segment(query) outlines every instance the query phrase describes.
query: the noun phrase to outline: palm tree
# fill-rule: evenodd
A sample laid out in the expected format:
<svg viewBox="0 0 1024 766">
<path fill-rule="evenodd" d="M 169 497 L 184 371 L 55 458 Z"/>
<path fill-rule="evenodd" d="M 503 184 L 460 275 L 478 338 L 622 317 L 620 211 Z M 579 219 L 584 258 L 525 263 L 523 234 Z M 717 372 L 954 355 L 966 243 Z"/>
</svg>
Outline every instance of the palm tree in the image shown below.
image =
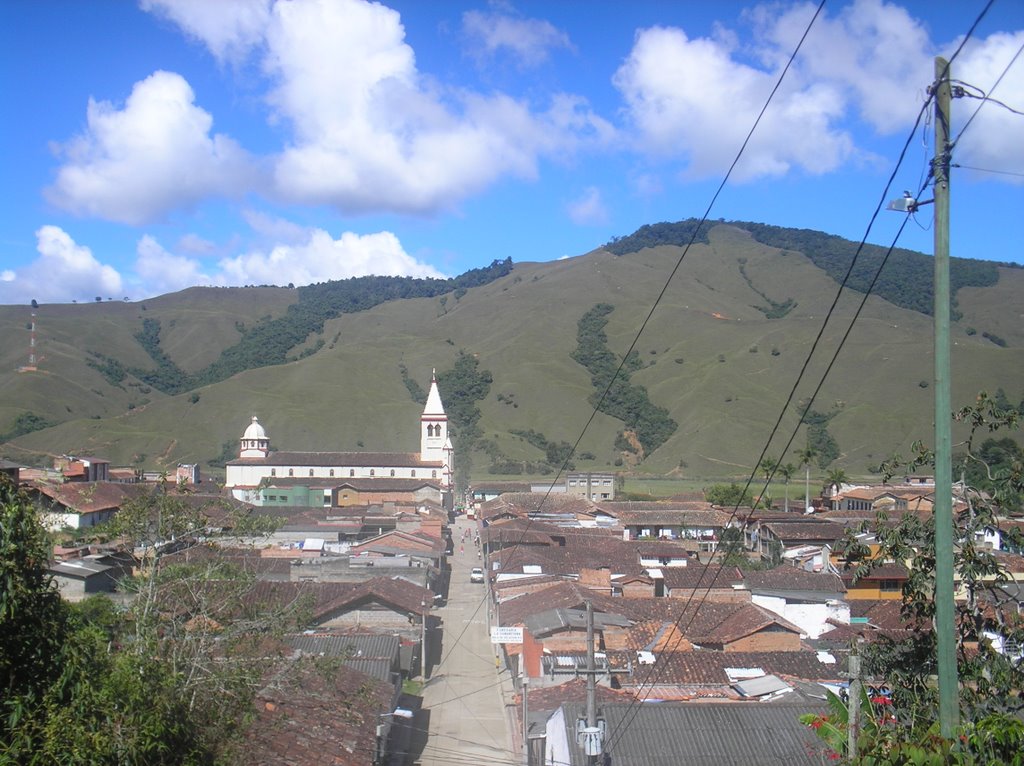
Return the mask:
<svg viewBox="0 0 1024 766">
<path fill-rule="evenodd" d="M 849 477 L 843 469 L 837 468 L 828 470 L 826 477 L 827 484 L 830 486 L 835 485 L 838 489 L 844 484 L 849 482 Z"/>
<path fill-rule="evenodd" d="M 805 510 L 811 507 L 809 493 L 809 469 L 814 460 L 817 455 L 817 450 L 813 447 L 809 445 L 804 448 L 797 451 L 796 456 L 800 466 L 804 467 L 806 471 L 805 480 Z"/>
<path fill-rule="evenodd" d="M 789 483 L 796 471 L 796 466 L 792 463 L 787 463 L 783 464 L 778 464 L 776 472 L 782 477 L 784 484 L 784 490 L 785 494 L 784 507 L 785 511 L 789 512 L 788 497 L 788 487 Z"/>
<path fill-rule="evenodd" d="M 760 462 L 758 466 L 760 470 L 764 475 L 766 484 L 762 495 L 766 493 L 768 488 L 768 484 L 779 466 L 779 461 L 774 458 L 766 456 Z M 762 498 L 760 496 L 758 500 L 759 502 Z"/>
</svg>

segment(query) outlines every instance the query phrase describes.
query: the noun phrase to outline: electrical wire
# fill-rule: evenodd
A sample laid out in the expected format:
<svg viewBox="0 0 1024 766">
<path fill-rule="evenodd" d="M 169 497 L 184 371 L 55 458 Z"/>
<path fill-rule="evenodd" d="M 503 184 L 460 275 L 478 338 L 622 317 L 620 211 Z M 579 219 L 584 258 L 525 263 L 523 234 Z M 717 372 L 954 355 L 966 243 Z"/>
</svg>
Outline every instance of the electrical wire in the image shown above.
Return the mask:
<svg viewBox="0 0 1024 766">
<path fill-rule="evenodd" d="M 590 426 L 593 422 L 641 337 L 700 232 L 709 217 L 714 206 L 736 168 L 768 108 L 782 84 L 806 38 L 825 5 L 825 0 L 821 0 L 816 10 L 794 50 L 787 61 L 728 169 L 712 197 L 703 214 L 647 314 L 597 402 L 582 429 L 543 497 L 537 511 L 543 508 L 559 479 L 564 472 Z M 514 552 L 525 538 L 533 521 L 532 516 L 511 548 Z"/>
<path fill-rule="evenodd" d="M 932 91 L 925 101 L 909 134 L 899 158 L 882 194 L 855 255 L 803 366 L 775 425 L 736 504 L 730 517 L 730 522 L 738 515 L 739 503 L 751 485 L 756 474 L 757 467 L 764 458 L 813 356 L 826 327 L 833 314 L 841 294 L 865 245 L 868 235 L 884 203 L 915 134 L 934 96 Z M 787 443 L 783 455 L 788 451 L 814 400 L 823 385 L 888 259 L 906 225 L 906 217 L 888 250 L 832 358 L 807 405 L 803 409 L 799 421 Z M 684 616 L 690 615 L 687 625 L 676 635 L 676 644 L 680 641 L 710 593 L 721 572 L 721 566 L 715 571 L 710 583 L 696 606 L 691 610 L 690 605 L 709 569 L 704 568 L 674 626 L 679 629 Z M 975 20 L 967 34 L 948 62 L 940 79 L 948 77 L 949 69 L 995 0 L 990 0 Z M 632 723 L 639 711 L 639 707 L 633 707 L 632 711 L 627 711 L 624 725 L 608 741 L 605 751 L 610 751 L 616 740 Z M 653 688 L 665 667 L 664 662 L 660 667 L 653 665 L 640 687 Z M 777 470 L 777 464 L 766 479 L 766 489 Z M 641 698 L 638 694 L 637 704 L 641 704 L 651 692 Z M 749 515 L 743 526 L 744 531 Z"/>
<path fill-rule="evenodd" d="M 1002 102 L 992 98 L 981 90 L 982 96 L 974 96 L 965 91 L 964 95 L 970 97 L 979 98 L 980 102 L 965 124 L 960 130 L 957 136 L 951 143 L 949 149 L 954 148 L 966 130 L 967 130 L 986 102 L 991 102 L 1004 107 L 1012 113 L 1020 115 L 1024 113 L 1011 108 Z M 999 85 L 1005 76 L 1024 50 L 1024 44 L 1017 51 L 1000 74 L 993 85 L 988 92 L 990 95 Z"/>
<path fill-rule="evenodd" d="M 951 163 L 951 167 L 965 169 L 980 172 L 998 174 L 1016 177 L 1024 177 L 1024 173 L 1018 172 L 982 168 L 956 163 Z"/>
<path fill-rule="evenodd" d="M 543 507 L 560 476 L 566 469 L 569 461 L 581 442 L 583 437 L 595 418 L 630 355 L 634 349 L 666 292 L 673 278 L 677 272 L 703 226 L 720 194 L 740 159 L 748 143 L 779 87 L 793 61 L 824 5 L 825 0 L 822 0 L 796 48 L 790 58 L 780 77 L 748 134 L 726 175 L 713 196 L 703 217 L 695 228 L 690 240 L 686 245 L 659 294 L 622 359 L 614 374 L 607 385 L 569 454 L 566 458 L 541 502 L 540 507 Z M 857 259 L 862 251 L 868 235 L 885 199 L 910 143 L 924 113 L 930 102 L 930 97 L 923 106 L 910 136 L 901 153 L 899 161 L 887 185 L 881 201 L 873 214 L 866 233 L 837 292 L 836 298 L 833 302 L 798 377 L 797 382 L 793 387 L 773 430 L 757 461 L 758 465 L 763 460 L 780 425 L 783 417 L 790 404 L 797 388 L 803 376 L 833 314 L 840 295 L 854 269 Z M 820 390 L 852 329 L 884 266 L 906 224 L 905 218 L 897 236 L 879 267 L 871 284 L 864 294 L 862 301 L 833 357 L 815 390 L 815 394 L 804 408 L 799 421 L 793 434 L 788 441 L 783 454 L 789 449 L 796 434 L 803 423 L 816 395 Z M 995 0 L 991 0 L 979 15 L 956 51 L 950 59 L 950 64 L 957 57 L 972 34 Z M 696 612 L 705 601 L 722 569 L 719 568 L 697 606 L 690 613 L 690 625 L 696 616 Z M 682 611 L 677 622 L 677 628 L 681 618 L 687 614 L 693 596 L 700 587 L 700 582 L 708 570 L 705 569 L 687 604 Z M 532 517 L 516 542 L 512 547 L 512 551 L 518 547 L 524 538 L 532 521 Z M 634 709 L 632 716 L 617 732 L 621 737 L 621 733 L 628 729 L 636 715 L 638 709 Z M 741 496 L 746 493 L 753 481 L 756 471 L 756 467 L 748 480 Z M 738 512 L 739 503 L 737 503 L 730 517 L 730 521 L 734 519 Z M 613 735 L 606 747 L 609 752 L 615 740 Z M 774 469 L 766 482 L 766 488 L 774 474 Z M 646 680 L 643 685 L 649 685 Z"/>
</svg>

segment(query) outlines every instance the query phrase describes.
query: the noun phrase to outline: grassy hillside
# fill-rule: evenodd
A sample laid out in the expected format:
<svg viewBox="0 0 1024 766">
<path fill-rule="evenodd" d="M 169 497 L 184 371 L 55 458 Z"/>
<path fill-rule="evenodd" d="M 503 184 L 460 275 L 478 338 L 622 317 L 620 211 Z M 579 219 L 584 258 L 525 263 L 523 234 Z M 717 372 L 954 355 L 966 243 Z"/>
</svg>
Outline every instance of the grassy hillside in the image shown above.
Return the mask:
<svg viewBox="0 0 1024 766">
<path fill-rule="evenodd" d="M 591 374 L 573 359 L 579 319 L 599 302 L 613 305 L 605 330 L 610 350 L 624 355 L 681 251 L 676 245 L 661 245 L 618 256 L 604 249 L 553 263 L 522 263 L 491 283 L 434 296 L 395 300 L 328 320 L 288 354 L 294 359 L 306 348 L 311 355 L 285 364 L 252 370 L 172 397 L 127 379 L 117 387 L 87 365 L 88 351 L 98 350 L 129 365 L 153 365 L 134 336 L 147 316 L 161 319 L 160 347 L 181 369 L 197 372 L 241 338 L 236 322 L 250 328 L 263 317 L 284 317 L 298 292 L 281 288 L 188 291 L 139 304 L 101 304 L 40 308 L 40 373 L 11 373 L 27 354 L 27 308 L 0 307 L 1 430 L 29 411 L 63 423 L 3 444 L 3 456 L 28 463 L 55 452 L 83 452 L 158 469 L 181 461 L 205 463 L 237 440 L 254 413 L 258 414 L 277 449 L 417 449 L 419 410 L 402 380 L 400 365 L 424 388 L 433 369 L 449 370 L 460 350 L 474 354 L 494 378 L 488 397 L 479 404 L 487 451 L 515 460 L 542 461 L 545 453 L 515 432 L 537 431 L 550 442 L 575 442 L 593 412 Z M 639 363 L 631 378 L 679 425 L 666 442 L 633 467 L 638 472 L 690 478 L 738 476 L 753 465 L 809 350 L 837 286 L 832 277 L 803 254 L 761 243 L 740 226 L 718 225 L 690 251 L 635 348 Z M 840 446 L 839 465 L 856 474 L 931 431 L 931 318 L 871 296 L 814 408 L 834 415 L 827 427 Z M 1024 369 L 1023 270 L 998 267 L 996 285 L 960 288 L 958 304 L 963 316 L 954 329 L 954 405 L 970 401 L 979 390 L 1003 387 L 1014 401 L 1021 397 L 1020 369 Z M 631 467 L 634 459 L 613 446 L 623 422 L 598 413 L 581 439 L 579 451 L 595 456 L 576 465 L 600 470 Z M 842 300 L 796 400 L 808 397 L 862 296 L 851 291 Z M 485 477 L 490 456 L 481 450 L 474 457 L 474 473 Z M 791 411 L 783 422 L 790 431 L 798 417 Z"/>
</svg>

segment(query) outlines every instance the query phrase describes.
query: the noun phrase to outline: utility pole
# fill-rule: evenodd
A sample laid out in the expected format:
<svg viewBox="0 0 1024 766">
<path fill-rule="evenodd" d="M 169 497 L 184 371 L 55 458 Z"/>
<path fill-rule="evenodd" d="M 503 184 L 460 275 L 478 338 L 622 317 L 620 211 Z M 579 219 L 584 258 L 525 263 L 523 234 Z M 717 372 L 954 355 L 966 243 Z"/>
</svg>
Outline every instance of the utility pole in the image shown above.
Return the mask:
<svg viewBox="0 0 1024 766">
<path fill-rule="evenodd" d="M 596 676 L 594 643 L 593 604 L 587 599 L 586 604 L 587 632 L 587 671 L 586 720 L 578 723 L 577 733 L 578 743 L 583 749 L 588 766 L 596 766 L 598 759 L 603 753 L 604 726 L 598 724 L 596 698 Z"/>
<path fill-rule="evenodd" d="M 523 729 L 522 740 L 523 738 L 523 766 L 530 766 L 529 726 L 528 692 L 529 678 L 526 673 L 524 663 L 521 681 L 522 701 Z"/>
<path fill-rule="evenodd" d="M 861 672 L 859 649 L 860 637 L 853 640 L 848 660 L 848 667 L 850 679 L 848 701 L 848 756 L 851 764 L 857 764 L 859 755 L 857 742 L 859 737 L 860 724 L 859 717 L 860 712 L 861 682 L 860 676 Z"/>
<path fill-rule="evenodd" d="M 959 703 L 954 622 L 953 523 L 952 509 L 950 319 L 949 235 L 950 217 L 949 179 L 950 159 L 949 135 L 951 94 L 949 62 L 938 56 L 935 60 L 935 155 L 933 167 L 935 216 L 934 239 L 934 308 L 935 476 L 934 522 L 935 526 L 935 594 L 940 733 L 947 739 L 952 738 L 959 722 Z"/>
<path fill-rule="evenodd" d="M 426 638 L 426 630 L 427 612 L 425 600 L 421 600 L 421 678 L 424 683 L 426 680 L 427 651 Z"/>
</svg>

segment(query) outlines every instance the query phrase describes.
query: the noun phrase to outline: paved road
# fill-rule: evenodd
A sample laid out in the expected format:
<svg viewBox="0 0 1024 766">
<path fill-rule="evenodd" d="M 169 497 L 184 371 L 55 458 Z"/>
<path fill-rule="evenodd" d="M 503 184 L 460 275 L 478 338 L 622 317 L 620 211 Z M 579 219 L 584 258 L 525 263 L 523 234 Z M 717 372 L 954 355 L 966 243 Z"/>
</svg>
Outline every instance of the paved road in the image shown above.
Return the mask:
<svg viewBox="0 0 1024 766">
<path fill-rule="evenodd" d="M 443 621 L 443 640 L 439 657 L 434 653 L 431 677 L 423 691 L 423 710 L 415 726 L 429 732 L 416 763 L 426 766 L 476 766 L 480 765 L 519 766 L 522 758 L 512 753 L 502 688 L 510 688 L 507 671 L 498 672 L 487 623 L 486 585 L 469 583 L 471 567 L 482 565 L 477 556 L 477 548 L 470 539 L 461 553 L 460 542 L 463 529 L 474 529 L 475 525 L 460 517 L 453 528 L 454 552 L 451 558 L 452 571 L 447 605 L 438 610 Z"/>
</svg>

